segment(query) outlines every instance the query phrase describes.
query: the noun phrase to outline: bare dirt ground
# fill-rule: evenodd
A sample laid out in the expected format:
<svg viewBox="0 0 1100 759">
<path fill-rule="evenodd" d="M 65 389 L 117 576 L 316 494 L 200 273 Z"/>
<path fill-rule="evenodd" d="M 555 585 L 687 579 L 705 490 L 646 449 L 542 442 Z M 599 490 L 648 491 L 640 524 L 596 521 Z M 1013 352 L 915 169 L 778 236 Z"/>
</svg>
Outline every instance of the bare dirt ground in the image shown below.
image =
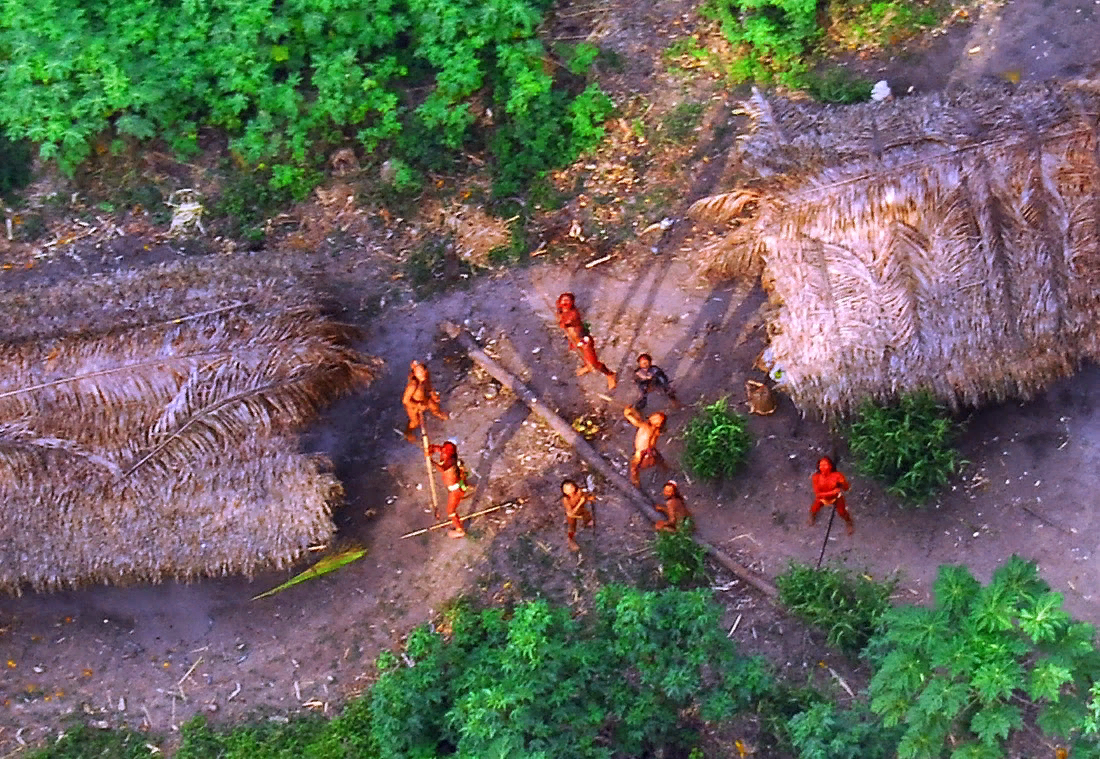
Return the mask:
<svg viewBox="0 0 1100 759">
<path fill-rule="evenodd" d="M 664 112 L 688 100 L 708 104 L 698 139 L 685 145 L 648 143 L 620 128 L 593 163 L 559 179 L 585 187 L 566 207 L 541 219 L 546 254 L 527 267 L 474 278 L 465 287 L 416 303 L 396 277 L 400 255 L 432 233 L 430 219 L 397 220 L 368 207 L 326 214 L 321 202 L 300 209 L 298 226 L 263 253 L 309 269 L 350 320 L 366 329 L 362 349 L 386 360 L 386 374 L 364 393 L 341 402 L 306 437 L 306 446 L 330 454 L 347 488 L 347 505 L 336 515 L 342 539 L 368 547 L 364 561 L 259 602 L 249 598 L 287 578 L 285 574 L 133 588 L 102 588 L 0 599 L 0 757 L 35 742 L 74 719 L 168 733 L 196 713 L 224 722 L 257 713 L 280 716 L 307 710 L 332 711 L 372 678 L 372 659 L 462 592 L 501 602 L 543 595 L 582 609 L 595 587 L 608 581 L 660 585 L 648 524 L 612 491 L 601 487 L 597 529 L 580 534 L 580 555 L 567 551 L 556 490 L 561 477 L 585 477 L 584 466 L 508 393 L 499 393 L 435 328 L 445 318 L 465 323 L 494 356 L 569 419 L 588 412 L 604 416 L 603 433 L 595 444 L 615 465 L 624 468 L 632 436 L 620 410 L 634 395 L 626 380 L 607 403 L 599 378 L 574 378 L 575 361 L 554 323 L 551 303 L 560 291 L 573 290 L 611 368 L 628 371 L 638 351 L 651 352 L 689 404 L 729 395 L 738 402 L 761 343 L 757 311 L 764 294 L 749 284 L 714 285 L 696 280 L 691 254 L 701 244 L 680 214 L 693 199 L 720 189 L 736 169 L 725 162 L 738 127 L 735 98 L 714 76 L 668 71 L 659 56 L 670 40 L 702 29 L 690 3 L 668 1 L 649 4 L 572 5 L 559 10 L 560 35 L 592 39 L 617 51 L 628 64 L 600 78 L 628 113 Z M 826 556 L 880 576 L 901 572 L 898 600 L 925 601 L 940 563 L 966 563 L 983 579 L 1012 552 L 1034 559 L 1075 616 L 1100 623 L 1096 496 L 1100 458 L 1100 368 L 1088 366 L 1028 403 L 1011 403 L 970 413 L 960 450 L 969 464 L 936 505 L 906 511 L 872 483 L 855 476 L 850 504 L 858 527 L 854 538 L 834 530 Z M 810 471 L 821 452 L 848 463 L 841 440 L 784 401 L 775 415 L 749 422 L 757 443 L 741 476 L 716 488 L 680 477 L 701 534 L 767 577 L 781 572 L 788 561 L 816 561 L 825 527 L 805 528 Z M 970 17 L 911 50 L 858 62 L 871 76 L 882 72 L 900 94 L 990 74 L 1031 79 L 1088 70 L 1100 57 L 1100 0 L 1022 0 L 972 9 Z M 501 503 L 507 507 L 471 522 L 469 539 L 451 541 L 440 531 L 404 540 L 401 535 L 432 524 L 422 454 L 393 431 L 404 424 L 398 400 L 410 359 L 428 359 L 453 419 L 431 422 L 432 440 L 455 439 L 479 486 L 467 512 Z M 826 682 L 822 660 L 859 681 L 859 669 L 823 647 L 822 639 L 718 571 L 713 582 L 742 649 L 767 654 L 780 670 Z M 0 288 L 180 256 L 181 246 L 144 234 L 124 218 L 112 239 L 90 240 L 0 249 Z M 667 457 L 675 466 L 689 409 L 671 412 Z M 635 229 L 666 217 L 676 223 L 641 240 Z M 222 255 L 218 241 L 190 244 L 183 252 Z M 730 756 L 733 748 L 716 741 L 707 755 Z M 642 482 L 652 496 L 660 489 L 655 475 Z M 583 264 L 610 253 L 612 259 L 590 269 Z M 753 724 L 740 737 L 754 741 Z"/>
</svg>

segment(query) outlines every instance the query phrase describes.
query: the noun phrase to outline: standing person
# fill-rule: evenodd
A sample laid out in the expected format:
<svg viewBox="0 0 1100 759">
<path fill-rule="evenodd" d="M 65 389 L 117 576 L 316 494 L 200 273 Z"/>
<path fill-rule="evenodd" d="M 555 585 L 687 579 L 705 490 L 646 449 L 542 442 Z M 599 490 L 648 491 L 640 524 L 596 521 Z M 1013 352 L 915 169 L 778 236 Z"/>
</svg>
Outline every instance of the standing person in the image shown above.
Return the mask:
<svg viewBox="0 0 1100 759">
<path fill-rule="evenodd" d="M 674 480 L 670 480 L 664 485 L 663 494 L 666 500 L 664 505 L 658 504 L 654 505 L 655 510 L 666 515 L 667 519 L 656 522 L 655 529 L 659 531 L 675 532 L 688 520 L 692 517 L 678 488 L 678 484 Z"/>
<path fill-rule="evenodd" d="M 630 463 L 630 479 L 634 485 L 640 487 L 640 470 L 657 465 L 666 466 L 656 446 L 667 418 L 665 414 L 661 412 L 654 413 L 644 418 L 635 408 L 627 406 L 624 410 L 624 415 L 637 429 L 634 442 L 634 453 Z"/>
<path fill-rule="evenodd" d="M 440 396 L 432 387 L 430 376 L 427 367 L 418 361 L 413 360 L 410 365 L 410 370 L 402 399 L 402 403 L 408 416 L 409 421 L 405 431 L 405 439 L 410 442 L 416 442 L 412 432 L 422 425 L 424 412 L 429 411 L 440 419 L 445 420 L 449 419 L 449 414 L 440 409 Z"/>
<path fill-rule="evenodd" d="M 597 355 L 594 341 L 575 304 L 575 295 L 567 291 L 559 296 L 556 304 L 559 326 L 564 330 L 570 345 L 570 350 L 576 349 L 580 352 L 585 365 L 575 372 L 578 377 L 593 371 L 597 371 L 604 375 L 609 390 L 613 390 L 617 384 L 616 374 L 600 361 Z"/>
<path fill-rule="evenodd" d="M 812 476 L 811 480 L 815 498 L 811 506 L 808 525 L 813 526 L 816 521 L 817 515 L 822 506 L 832 506 L 836 512 L 846 523 L 846 533 L 851 536 L 854 532 L 854 526 L 853 521 L 846 507 L 846 503 L 843 491 L 850 490 L 850 484 L 842 473 L 836 470 L 832 460 L 828 457 L 820 457 L 817 470 Z"/>
<path fill-rule="evenodd" d="M 448 492 L 447 513 L 453 525 L 452 529 L 448 531 L 448 535 L 453 538 L 463 538 L 466 534 L 457 512 L 461 500 L 473 492 L 473 488 L 466 483 L 466 473 L 459 460 L 456 443 L 448 441 L 441 445 L 431 445 L 429 449 L 431 454 L 439 454 L 439 460 L 431 459 L 432 463 L 441 471 L 443 480 Z"/>
<path fill-rule="evenodd" d="M 679 407 L 680 403 L 676 398 L 667 375 L 660 367 L 653 364 L 649 353 L 641 353 L 637 359 L 637 367 L 634 372 L 633 377 L 641 397 L 632 405 L 639 411 L 644 410 L 647 404 L 647 396 L 652 389 L 656 388 L 662 390 L 674 407 Z"/>
<path fill-rule="evenodd" d="M 565 512 L 567 531 L 567 538 L 569 549 L 574 552 L 579 551 L 579 546 L 575 540 L 575 536 L 578 523 L 585 527 L 594 527 L 594 518 L 590 511 L 586 508 L 586 504 L 595 498 L 589 491 L 582 490 L 573 480 L 567 479 L 561 483 L 562 503 Z"/>
</svg>

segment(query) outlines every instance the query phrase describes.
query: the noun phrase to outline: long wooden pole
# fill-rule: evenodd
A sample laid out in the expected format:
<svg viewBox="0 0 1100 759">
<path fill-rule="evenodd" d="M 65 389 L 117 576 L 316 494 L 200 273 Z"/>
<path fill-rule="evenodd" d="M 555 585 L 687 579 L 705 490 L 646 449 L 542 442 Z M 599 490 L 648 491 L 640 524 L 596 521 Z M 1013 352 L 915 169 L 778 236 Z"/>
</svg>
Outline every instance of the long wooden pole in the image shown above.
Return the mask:
<svg viewBox="0 0 1100 759">
<path fill-rule="evenodd" d="M 430 527 L 414 531 L 401 536 L 399 539 L 404 539 L 422 534 L 431 531 L 452 525 L 452 521 L 448 520 L 434 525 Z M 475 517 L 494 512 L 504 507 L 501 505 L 497 505 L 466 515 L 462 520 L 467 521 Z"/>
<path fill-rule="evenodd" d="M 423 448 L 431 496 L 434 519 L 441 519 L 440 514 L 437 494 L 430 454 L 430 446 L 426 429 L 426 416 L 421 411 L 420 425 Z"/>
<path fill-rule="evenodd" d="M 592 446 L 552 409 L 540 400 L 537 395 L 517 378 L 505 370 L 483 351 L 468 331 L 449 321 L 443 321 L 440 326 L 444 333 L 459 343 L 473 360 L 483 367 L 487 373 L 512 392 L 575 450 L 577 454 L 614 486 L 630 501 L 632 505 L 652 522 L 658 521 L 661 517 L 644 494 L 605 460 Z M 697 544 L 704 548 L 716 561 L 739 578 L 771 598 L 779 596 L 777 588 L 734 560 L 715 546 L 698 538 L 693 538 Z"/>
</svg>

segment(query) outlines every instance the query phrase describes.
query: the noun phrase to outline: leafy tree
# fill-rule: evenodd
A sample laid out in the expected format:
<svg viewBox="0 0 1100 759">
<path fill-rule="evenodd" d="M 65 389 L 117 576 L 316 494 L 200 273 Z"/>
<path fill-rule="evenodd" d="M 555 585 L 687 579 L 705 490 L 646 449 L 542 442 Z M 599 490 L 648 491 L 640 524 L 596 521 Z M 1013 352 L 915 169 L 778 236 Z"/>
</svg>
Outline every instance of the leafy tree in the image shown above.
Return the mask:
<svg viewBox="0 0 1100 759">
<path fill-rule="evenodd" d="M 598 91 L 584 89 L 584 71 L 594 58 L 590 51 L 574 55 L 561 72 L 548 66 L 549 53 L 536 34 L 547 4 L 542 0 L 191 0 L 52 0 L 40 2 L 0 0 L 0 82 L 7 95 L 0 103 L 0 126 L 12 140 L 30 139 L 42 155 L 71 172 L 92 153 L 119 148 L 126 139 L 164 139 L 183 156 L 197 151 L 200 129 L 212 127 L 230 135 L 230 152 L 241 167 L 267 173 L 271 186 L 303 197 L 316 183 L 328 146 L 354 139 L 367 154 L 395 141 L 406 128 L 422 139 L 395 143 L 409 153 L 398 157 L 415 166 L 432 154 L 458 155 L 474 133 L 473 103 L 483 92 L 499 114 L 492 132 L 518 134 L 497 157 L 504 168 L 514 159 L 536 174 L 571 159 L 601 134 L 611 103 Z"/>
<path fill-rule="evenodd" d="M 1100 668 L 1100 657 L 1094 644 L 1095 629 L 1091 625 L 1073 620 L 1062 608 L 1062 597 L 1038 577 L 1035 564 L 1014 556 L 995 571 L 992 582 L 983 588 L 964 566 L 942 566 L 935 587 L 935 607 L 900 606 L 885 613 L 883 631 L 868 648 L 878 666 L 870 684 L 871 708 L 889 728 L 899 724 L 904 730 L 898 749 L 898 759 L 945 756 L 949 742 L 953 747 L 951 759 L 998 759 L 1005 756 L 1005 742 L 1032 718 L 1045 736 L 1078 743 L 1073 756 L 1095 756 L 1096 744 L 1081 734 L 1087 732 L 1090 694 L 1094 707 Z"/>
<path fill-rule="evenodd" d="M 639 756 L 656 747 L 682 742 L 690 733 L 680 719 L 684 709 L 698 708 L 704 720 L 726 718 L 769 687 L 770 679 L 759 660 L 739 657 L 718 626 L 719 610 L 706 591 L 645 592 L 611 585 L 598 592 L 588 615 L 576 620 L 567 609 L 539 601 L 518 606 L 509 618 L 499 608 L 477 612 L 460 607 L 451 621 L 450 640 L 421 626 L 409 636 L 404 654 L 411 666 L 402 666 L 396 657 L 385 655 L 378 662 L 384 672 L 372 690 L 373 736 L 384 757 L 594 757 Z"/>
</svg>

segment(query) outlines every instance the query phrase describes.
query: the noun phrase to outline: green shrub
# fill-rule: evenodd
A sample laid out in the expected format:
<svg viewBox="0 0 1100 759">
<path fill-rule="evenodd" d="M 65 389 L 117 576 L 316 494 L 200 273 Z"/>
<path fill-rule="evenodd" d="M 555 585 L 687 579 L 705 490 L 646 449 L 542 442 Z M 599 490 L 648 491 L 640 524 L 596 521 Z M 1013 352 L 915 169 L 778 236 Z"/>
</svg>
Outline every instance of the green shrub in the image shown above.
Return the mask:
<svg viewBox="0 0 1100 759">
<path fill-rule="evenodd" d="M 958 426 L 930 394 L 919 393 L 903 396 L 897 405 L 885 407 L 869 402 L 865 403 L 848 429 L 848 443 L 857 460 L 860 471 L 887 484 L 889 493 L 911 503 L 923 503 L 933 497 L 960 465 L 958 454 L 952 444 L 958 433 Z"/>
<path fill-rule="evenodd" d="M 746 417 L 729 410 L 727 398 L 722 398 L 705 407 L 689 421 L 684 431 L 685 448 L 683 462 L 687 469 L 698 476 L 707 479 L 715 479 L 733 476 L 742 465 L 752 445 L 751 437 L 746 429 Z"/>
<path fill-rule="evenodd" d="M 410 634 L 404 653 L 416 666 L 401 666 L 392 654 L 379 661 L 384 672 L 372 690 L 373 735 L 385 758 L 432 757 L 450 754 L 472 757 L 587 757 L 642 756 L 658 747 L 691 745 L 692 733 L 681 721 L 682 710 L 695 708 L 705 721 L 727 717 L 769 689 L 771 679 L 758 660 L 739 657 L 719 626 L 720 611 L 705 590 L 647 592 L 612 586 L 600 589 L 588 614 L 576 620 L 567 609 L 540 601 L 519 605 L 509 617 L 498 608 L 477 612 L 459 607 L 452 616 L 450 641 L 422 627 Z"/>
<path fill-rule="evenodd" d="M 868 101 L 871 96 L 873 86 L 870 81 L 852 73 L 848 69 L 841 67 L 832 67 L 821 73 L 810 73 L 805 80 L 805 88 L 808 93 L 820 102 L 836 104 L 850 104 Z"/>
<path fill-rule="evenodd" d="M 838 568 L 815 569 L 809 566 L 792 562 L 785 572 L 776 577 L 780 601 L 797 616 L 827 632 L 828 643 L 850 654 L 856 654 L 861 651 L 879 627 L 882 616 L 889 607 L 889 599 L 897 583 L 897 578 L 893 578 L 884 583 L 875 582 L 867 576 Z"/>
<path fill-rule="evenodd" d="M 671 586 L 684 587 L 698 583 L 706 579 L 705 561 L 706 550 L 692 539 L 691 534 L 693 529 L 692 520 L 686 519 L 675 532 L 659 531 L 655 537 L 654 548 L 660 563 L 662 575 Z"/>
<path fill-rule="evenodd" d="M 768 82 L 776 73 L 785 84 L 797 86 L 808 69 L 803 57 L 810 53 L 823 34 L 817 19 L 818 0 L 707 0 L 700 10 L 701 15 L 718 21 L 724 35 L 742 54 L 731 72 L 736 81 L 756 79 Z"/>
<path fill-rule="evenodd" d="M 895 756 L 900 731 L 896 729 L 887 729 L 859 703 L 853 709 L 838 709 L 834 703 L 820 702 L 790 719 L 787 730 L 790 741 L 800 759 L 890 759 Z"/>
<path fill-rule="evenodd" d="M 1095 756 L 1096 744 L 1080 735 L 1088 726 L 1088 697 L 1100 678 L 1100 655 L 1095 646 L 1095 627 L 1072 619 L 1062 608 L 1063 598 L 1039 578 L 1035 564 L 1014 556 L 994 572 L 991 583 L 983 588 L 964 566 L 941 566 L 935 586 L 934 607 L 900 606 L 884 614 L 882 631 L 867 649 L 878 668 L 870 682 L 871 708 L 889 728 L 899 724 L 904 732 L 896 755 L 901 759 L 946 755 L 950 743 L 953 757 L 1006 757 L 1005 745 L 1016 730 L 1039 731 L 1050 740 L 1077 743 L 1073 756 Z"/>
</svg>

